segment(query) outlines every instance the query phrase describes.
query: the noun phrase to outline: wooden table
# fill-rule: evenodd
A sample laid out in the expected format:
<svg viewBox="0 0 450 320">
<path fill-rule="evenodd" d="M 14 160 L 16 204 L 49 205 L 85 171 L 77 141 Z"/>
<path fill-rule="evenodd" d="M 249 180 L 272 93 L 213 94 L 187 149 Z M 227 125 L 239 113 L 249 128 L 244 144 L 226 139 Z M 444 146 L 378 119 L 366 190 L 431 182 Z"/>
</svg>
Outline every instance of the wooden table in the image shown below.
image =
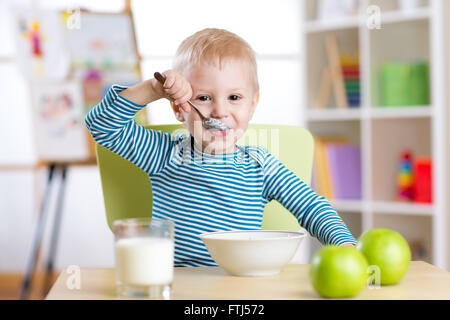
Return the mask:
<svg viewBox="0 0 450 320">
<path fill-rule="evenodd" d="M 236 277 L 228 275 L 219 267 L 175 268 L 171 299 L 194 300 L 200 299 L 205 300 L 285 300 L 308 299 L 320 299 L 319 295 L 313 290 L 308 278 L 309 264 L 290 264 L 285 267 L 280 274 L 274 276 L 260 277 Z M 450 299 L 450 273 L 421 261 L 412 261 L 408 272 L 399 284 L 388 286 L 383 286 L 377 289 L 368 287 L 359 295 L 353 299 Z M 78 299 L 91 300 L 125 299 L 115 295 L 115 269 L 81 269 L 80 271 L 80 288 L 69 289 L 68 284 L 74 275 L 63 270 L 46 298 L 50 300 L 74 300 Z"/>
</svg>

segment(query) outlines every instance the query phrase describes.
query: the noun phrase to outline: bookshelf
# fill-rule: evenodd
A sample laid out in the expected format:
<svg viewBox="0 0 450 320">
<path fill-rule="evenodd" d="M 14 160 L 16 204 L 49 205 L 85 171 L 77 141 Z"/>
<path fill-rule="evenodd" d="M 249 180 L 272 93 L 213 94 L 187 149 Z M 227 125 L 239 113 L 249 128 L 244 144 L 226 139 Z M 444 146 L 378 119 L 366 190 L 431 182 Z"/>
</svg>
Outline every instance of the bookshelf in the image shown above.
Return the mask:
<svg viewBox="0 0 450 320">
<path fill-rule="evenodd" d="M 314 136 L 333 135 L 346 137 L 352 143 L 359 144 L 361 153 L 361 171 L 362 197 L 355 200 L 329 199 L 356 237 L 371 228 L 386 227 L 399 231 L 410 243 L 417 259 L 424 260 L 444 269 L 448 269 L 450 256 L 447 235 L 450 230 L 450 223 L 446 218 L 449 206 L 447 202 L 450 195 L 449 173 L 446 165 L 449 154 L 445 138 L 449 133 L 445 122 L 450 120 L 446 110 L 449 88 L 446 82 L 450 70 L 444 58 L 450 50 L 450 41 L 445 41 L 445 31 L 450 25 L 443 16 L 450 17 L 450 5 L 448 1 L 438 0 L 422 1 L 419 7 L 402 11 L 397 0 L 358 0 L 355 13 L 342 18 L 330 19 L 318 19 L 317 14 L 320 0 L 304 0 L 302 36 L 305 52 L 303 60 L 305 100 L 301 102 L 305 117 L 305 124 Z M 330 35 L 336 36 L 340 48 L 358 53 L 360 76 L 360 107 L 338 108 L 333 92 L 327 107 L 316 109 L 316 102 L 320 89 L 321 73 L 327 62 L 325 39 Z M 379 92 L 378 72 L 381 65 L 390 61 L 426 61 L 429 65 L 430 103 L 426 105 L 405 105 L 394 107 L 383 107 Z M 414 155 L 431 157 L 433 162 L 433 203 L 399 202 L 395 200 L 396 190 L 396 179 L 401 151 L 409 148 Z M 381 29 L 368 29 L 367 24 L 367 7 L 375 4 L 380 10 Z"/>
</svg>

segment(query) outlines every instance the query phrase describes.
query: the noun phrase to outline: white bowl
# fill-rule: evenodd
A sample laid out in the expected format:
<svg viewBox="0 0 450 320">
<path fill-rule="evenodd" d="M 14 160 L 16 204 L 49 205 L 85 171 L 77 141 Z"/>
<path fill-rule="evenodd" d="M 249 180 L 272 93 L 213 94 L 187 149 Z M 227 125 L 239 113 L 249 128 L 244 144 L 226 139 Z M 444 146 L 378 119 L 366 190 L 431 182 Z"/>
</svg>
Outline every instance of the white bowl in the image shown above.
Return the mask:
<svg viewBox="0 0 450 320">
<path fill-rule="evenodd" d="M 305 234 L 301 232 L 279 231 L 257 230 L 251 231 L 233 231 L 213 232 L 201 234 L 200 237 L 206 245 L 212 257 L 219 266 L 225 270 L 228 274 L 236 276 L 262 276 L 278 274 L 284 266 L 288 264 L 293 257 Z"/>
</svg>

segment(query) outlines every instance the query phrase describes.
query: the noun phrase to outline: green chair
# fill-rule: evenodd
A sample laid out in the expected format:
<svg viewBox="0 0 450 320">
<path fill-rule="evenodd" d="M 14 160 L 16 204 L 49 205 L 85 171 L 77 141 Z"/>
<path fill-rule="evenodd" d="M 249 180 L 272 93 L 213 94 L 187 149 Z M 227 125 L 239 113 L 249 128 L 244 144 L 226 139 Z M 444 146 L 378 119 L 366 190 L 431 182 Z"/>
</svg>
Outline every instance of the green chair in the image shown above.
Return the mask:
<svg viewBox="0 0 450 320">
<path fill-rule="evenodd" d="M 108 225 L 112 231 L 113 221 L 117 219 L 144 217 L 151 217 L 152 207 L 152 192 L 151 183 L 147 175 L 135 165 L 97 144 L 97 160 L 100 172 L 105 207 Z M 263 146 L 306 183 L 310 185 L 313 159 L 313 138 L 309 131 L 297 126 L 289 126 L 250 124 L 248 129 L 236 144 L 241 145 L 254 145 Z M 263 216 L 262 229 L 271 230 L 283 230 L 296 231 L 301 228 L 294 216 L 278 202 L 274 200 L 266 205 Z M 173 125 L 150 125 L 145 128 L 174 133 L 188 133 L 181 124 Z"/>
</svg>

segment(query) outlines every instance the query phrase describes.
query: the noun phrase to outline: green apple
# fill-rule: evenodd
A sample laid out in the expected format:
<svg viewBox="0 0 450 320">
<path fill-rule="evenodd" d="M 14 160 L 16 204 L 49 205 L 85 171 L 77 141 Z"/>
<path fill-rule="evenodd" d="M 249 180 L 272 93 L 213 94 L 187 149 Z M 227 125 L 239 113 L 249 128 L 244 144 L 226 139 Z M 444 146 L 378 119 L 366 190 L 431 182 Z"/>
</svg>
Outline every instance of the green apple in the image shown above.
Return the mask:
<svg viewBox="0 0 450 320">
<path fill-rule="evenodd" d="M 309 272 L 309 278 L 314 289 L 322 296 L 328 298 L 339 298 L 356 296 L 366 287 L 368 276 L 367 272 L 368 264 L 367 260 L 359 251 L 352 247 L 342 247 L 334 245 L 326 245 L 315 253 L 311 261 Z"/>
<path fill-rule="evenodd" d="M 408 244 L 402 235 L 395 231 L 383 228 L 378 228 L 376 229 L 372 229 L 366 232 L 359 237 L 356 247 L 360 252 L 364 254 L 368 261 L 369 265 L 373 265 L 378 266 L 380 273 L 380 285 L 389 285 L 397 283 L 401 280 L 408 270 L 411 259 L 411 252 Z"/>
</svg>

